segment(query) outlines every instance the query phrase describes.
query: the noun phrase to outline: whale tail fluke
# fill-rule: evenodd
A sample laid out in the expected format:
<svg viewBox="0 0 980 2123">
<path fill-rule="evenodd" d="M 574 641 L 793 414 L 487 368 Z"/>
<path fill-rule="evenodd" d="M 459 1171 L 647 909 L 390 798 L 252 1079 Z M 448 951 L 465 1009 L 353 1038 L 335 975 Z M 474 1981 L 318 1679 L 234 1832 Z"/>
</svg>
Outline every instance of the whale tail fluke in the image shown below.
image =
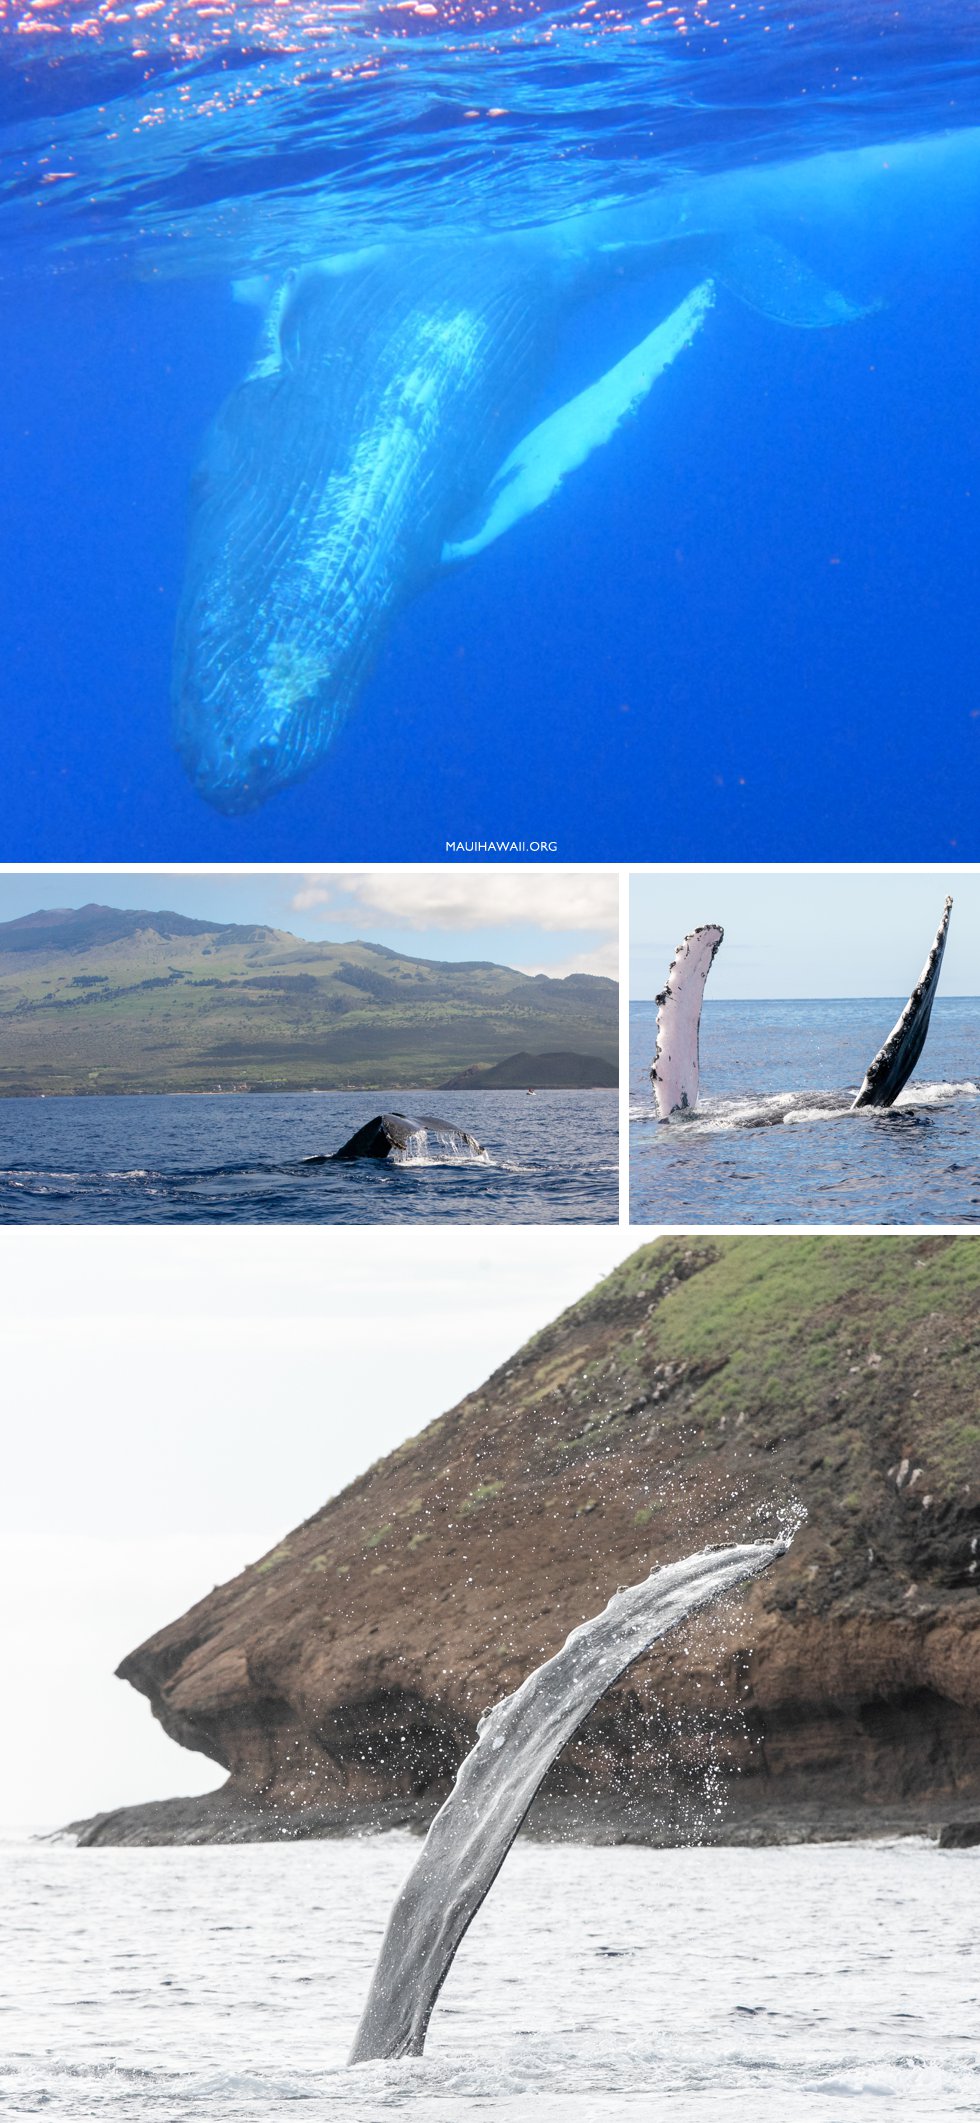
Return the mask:
<svg viewBox="0 0 980 2123">
<path fill-rule="evenodd" d="M 945 949 L 953 898 L 947 896 L 941 921 L 922 972 L 898 1020 L 869 1067 L 851 1110 L 867 1106 L 890 1107 L 908 1080 L 922 1052 L 927 1034 Z"/>
<path fill-rule="evenodd" d="M 408 1164 L 442 1162 L 488 1162 L 487 1152 L 474 1136 L 463 1128 L 432 1116 L 413 1116 L 390 1112 L 376 1116 L 366 1123 L 339 1149 L 326 1157 L 321 1155 L 305 1159 L 304 1163 L 351 1162 L 366 1159 L 383 1160 L 393 1164 Z"/>
<path fill-rule="evenodd" d="M 699 1025 L 706 979 L 725 932 L 719 925 L 705 924 L 691 931 L 677 948 L 663 991 L 656 998 L 658 1005 L 656 1053 L 650 1072 L 660 1121 L 666 1121 L 676 1114 L 693 1113 L 699 1095 Z"/>
<path fill-rule="evenodd" d="M 877 302 L 857 303 L 822 279 L 799 256 L 774 239 L 755 231 L 727 240 L 715 268 L 716 278 L 745 304 L 767 317 L 791 327 L 810 329 L 831 328 L 869 315 L 879 306 Z"/>
</svg>

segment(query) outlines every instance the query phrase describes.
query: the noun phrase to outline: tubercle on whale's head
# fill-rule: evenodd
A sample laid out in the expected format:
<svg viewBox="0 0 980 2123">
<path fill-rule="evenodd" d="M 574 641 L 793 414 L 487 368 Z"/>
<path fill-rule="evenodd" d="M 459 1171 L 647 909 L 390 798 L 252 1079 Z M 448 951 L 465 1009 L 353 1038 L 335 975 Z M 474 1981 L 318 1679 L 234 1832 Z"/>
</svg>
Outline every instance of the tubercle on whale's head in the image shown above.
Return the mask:
<svg viewBox="0 0 980 2123">
<path fill-rule="evenodd" d="M 257 809 L 285 785 L 278 771 L 274 745 L 270 743 L 255 745 L 242 761 L 230 747 L 225 753 L 216 744 L 203 749 L 190 746 L 178 739 L 177 748 L 186 771 L 198 794 L 215 809 L 229 817 L 243 816 Z"/>
<path fill-rule="evenodd" d="M 181 612 L 174 667 L 173 733 L 176 749 L 197 792 L 211 805 L 228 816 L 247 814 L 310 773 L 319 761 L 346 712 L 350 691 L 326 654 L 280 625 L 267 636 L 261 612 L 254 612 L 251 628 L 240 617 L 230 626 L 226 604 L 217 611 L 199 607 Z"/>
<path fill-rule="evenodd" d="M 215 714 L 213 704 L 187 687 L 175 699 L 174 740 L 182 762 L 198 793 L 212 806 L 230 817 L 250 812 L 304 776 L 316 764 L 323 742 L 310 735 L 322 718 L 314 691 L 298 697 L 287 712 L 278 711 L 261 696 L 249 713 L 232 717 Z"/>
</svg>

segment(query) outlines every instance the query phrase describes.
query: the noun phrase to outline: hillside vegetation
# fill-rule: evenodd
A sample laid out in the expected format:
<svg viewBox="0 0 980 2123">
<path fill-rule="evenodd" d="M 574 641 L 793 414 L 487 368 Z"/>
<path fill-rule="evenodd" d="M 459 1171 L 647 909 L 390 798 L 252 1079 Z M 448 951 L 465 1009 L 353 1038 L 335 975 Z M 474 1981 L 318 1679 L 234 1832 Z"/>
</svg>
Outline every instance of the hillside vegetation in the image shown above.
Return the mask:
<svg viewBox="0 0 980 2123">
<path fill-rule="evenodd" d="M 74 1093 L 435 1087 L 476 1063 L 494 1065 L 524 1048 L 534 1054 L 559 1049 L 615 1066 L 618 1040 L 617 988 L 603 978 L 530 976 L 489 962 L 445 963 L 422 960 L 370 943 L 310 943 L 271 928 L 212 924 L 166 913 L 88 907 L 43 913 L 0 925 L 0 1095 Z"/>
</svg>

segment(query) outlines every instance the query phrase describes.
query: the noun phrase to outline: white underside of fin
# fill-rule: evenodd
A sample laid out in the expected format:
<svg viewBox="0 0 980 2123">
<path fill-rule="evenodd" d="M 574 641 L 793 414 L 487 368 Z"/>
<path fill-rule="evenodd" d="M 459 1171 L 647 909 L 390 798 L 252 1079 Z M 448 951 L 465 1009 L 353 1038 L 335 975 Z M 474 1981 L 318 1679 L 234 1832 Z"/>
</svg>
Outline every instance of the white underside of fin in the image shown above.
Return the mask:
<svg viewBox="0 0 980 2123">
<path fill-rule="evenodd" d="M 282 329 L 287 310 L 296 293 L 313 276 L 332 278 L 358 270 L 384 253 L 385 245 L 376 244 L 345 253 L 331 254 L 288 271 L 278 283 L 273 284 L 268 276 L 256 276 L 231 283 L 234 300 L 258 307 L 264 312 L 261 337 L 255 359 L 248 373 L 247 380 L 278 374 L 282 367 Z"/>
<path fill-rule="evenodd" d="M 688 934 L 677 948 L 664 989 L 658 996 L 657 1043 L 650 1076 L 660 1121 L 666 1121 L 674 1114 L 693 1114 L 699 1094 L 699 1029 L 705 982 L 725 933 L 719 924 L 703 924 Z"/>
<path fill-rule="evenodd" d="M 281 325 L 292 291 L 294 276 L 288 274 L 268 294 L 268 284 L 258 348 L 246 380 L 278 374 L 282 365 Z M 242 297 L 236 295 L 236 299 L 255 300 L 254 296 Z"/>
<path fill-rule="evenodd" d="M 441 558 L 448 563 L 473 556 L 553 496 L 568 473 L 582 465 L 595 449 L 608 441 L 622 422 L 643 400 L 657 378 L 694 338 L 714 300 L 713 281 L 706 279 L 627 355 L 596 382 L 544 420 L 513 449 L 496 476 L 487 495 L 488 511 L 474 535 L 444 544 Z"/>
</svg>

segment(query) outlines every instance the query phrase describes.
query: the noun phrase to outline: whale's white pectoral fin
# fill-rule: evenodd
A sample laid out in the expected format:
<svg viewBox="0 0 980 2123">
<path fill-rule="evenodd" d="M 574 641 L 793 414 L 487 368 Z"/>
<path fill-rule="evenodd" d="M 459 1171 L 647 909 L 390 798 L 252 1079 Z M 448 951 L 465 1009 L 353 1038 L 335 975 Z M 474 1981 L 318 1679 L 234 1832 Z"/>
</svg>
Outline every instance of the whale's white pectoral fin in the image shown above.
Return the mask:
<svg viewBox="0 0 980 2123">
<path fill-rule="evenodd" d="M 233 295 L 236 300 L 257 308 L 262 312 L 260 334 L 255 356 L 245 381 L 278 374 L 282 367 L 282 324 L 297 276 L 290 271 L 275 285 L 266 277 L 256 276 L 250 280 L 233 282 Z"/>
<path fill-rule="evenodd" d="M 656 998 L 658 1006 L 656 1051 L 651 1069 L 651 1080 L 660 1121 L 666 1121 L 674 1114 L 693 1113 L 699 1094 L 699 1026 L 705 983 L 725 932 L 718 924 L 704 924 L 689 933 L 677 948 L 663 991 Z"/>
<path fill-rule="evenodd" d="M 377 244 L 346 253 L 330 254 L 286 271 L 278 282 L 267 275 L 256 275 L 231 282 L 234 301 L 260 309 L 262 316 L 260 338 L 255 358 L 247 374 L 246 381 L 279 374 L 283 366 L 283 329 L 291 304 L 312 280 L 332 279 L 361 270 L 383 255 L 385 245 Z"/>
<path fill-rule="evenodd" d="M 544 420 L 511 451 L 488 490 L 486 512 L 472 534 L 443 544 L 442 561 L 455 562 L 479 553 L 520 520 L 549 500 L 569 473 L 583 464 L 594 450 L 609 440 L 622 422 L 642 402 L 657 378 L 694 338 L 714 300 L 714 283 L 707 278 L 628 354 L 596 382 Z"/>
<path fill-rule="evenodd" d="M 869 1066 L 851 1110 L 866 1106 L 891 1106 L 910 1076 L 922 1052 L 926 1039 L 945 949 L 953 898 L 947 896 L 941 921 L 922 972 L 895 1026 Z"/>
</svg>

